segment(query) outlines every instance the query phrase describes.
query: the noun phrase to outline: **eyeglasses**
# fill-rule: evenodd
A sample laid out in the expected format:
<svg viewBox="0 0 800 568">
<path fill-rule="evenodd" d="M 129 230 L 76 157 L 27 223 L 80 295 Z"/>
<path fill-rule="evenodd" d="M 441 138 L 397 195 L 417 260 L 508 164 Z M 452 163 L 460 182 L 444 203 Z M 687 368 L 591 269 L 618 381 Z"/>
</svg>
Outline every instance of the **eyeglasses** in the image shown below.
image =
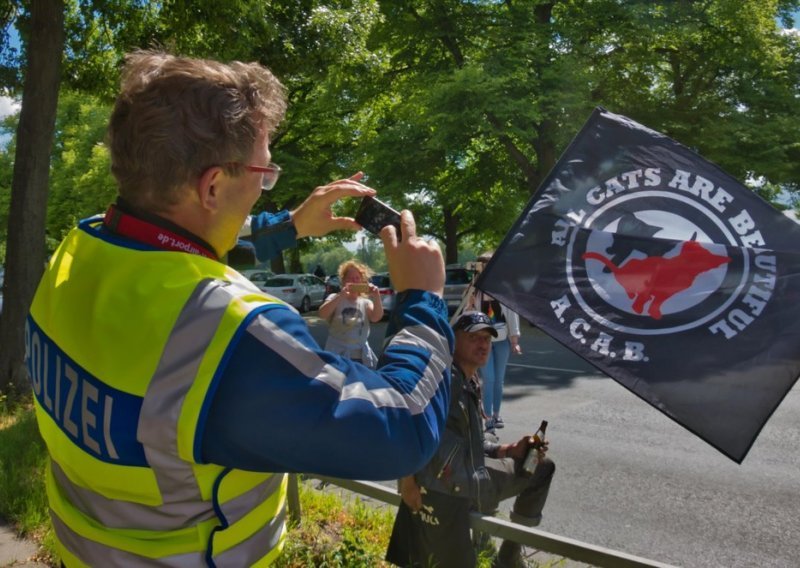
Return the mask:
<svg viewBox="0 0 800 568">
<path fill-rule="evenodd" d="M 270 191 L 276 184 L 282 170 L 277 164 L 271 162 L 266 166 L 247 165 L 236 162 L 231 162 L 230 165 L 236 165 L 241 166 L 248 171 L 262 174 L 261 183 L 261 187 L 262 191 Z"/>
<path fill-rule="evenodd" d="M 492 325 L 491 319 L 487 315 L 482 312 L 472 312 L 461 315 L 452 328 L 455 330 L 465 329 L 473 325 L 480 324 Z"/>
</svg>

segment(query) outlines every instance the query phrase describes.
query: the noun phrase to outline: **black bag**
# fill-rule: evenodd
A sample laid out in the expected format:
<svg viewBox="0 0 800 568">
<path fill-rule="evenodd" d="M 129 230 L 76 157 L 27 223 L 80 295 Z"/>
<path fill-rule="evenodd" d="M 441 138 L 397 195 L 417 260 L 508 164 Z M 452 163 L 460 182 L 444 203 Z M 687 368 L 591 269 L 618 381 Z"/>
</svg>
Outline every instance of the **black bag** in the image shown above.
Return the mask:
<svg viewBox="0 0 800 568">
<path fill-rule="evenodd" d="M 471 541 L 469 523 L 470 500 L 432 491 L 422 494 L 423 505 L 421 510 L 417 513 L 412 512 L 401 500 L 386 555 L 387 561 L 404 568 L 473 568 L 476 563 L 476 556 Z"/>
</svg>

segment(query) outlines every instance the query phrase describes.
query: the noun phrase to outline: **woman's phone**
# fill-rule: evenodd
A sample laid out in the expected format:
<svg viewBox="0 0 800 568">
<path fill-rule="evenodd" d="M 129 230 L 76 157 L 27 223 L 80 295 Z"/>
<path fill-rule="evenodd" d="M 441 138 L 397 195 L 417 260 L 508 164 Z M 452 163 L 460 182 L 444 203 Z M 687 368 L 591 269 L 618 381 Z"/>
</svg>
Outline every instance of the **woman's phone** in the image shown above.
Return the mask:
<svg viewBox="0 0 800 568">
<path fill-rule="evenodd" d="M 373 234 L 378 235 L 383 227 L 390 225 L 395 226 L 397 236 L 399 241 L 401 237 L 400 224 L 400 213 L 374 197 L 364 197 L 355 216 L 355 220 L 365 229 Z"/>
<path fill-rule="evenodd" d="M 347 286 L 350 291 L 357 294 L 369 294 L 369 285 L 364 283 L 349 283 Z"/>
</svg>

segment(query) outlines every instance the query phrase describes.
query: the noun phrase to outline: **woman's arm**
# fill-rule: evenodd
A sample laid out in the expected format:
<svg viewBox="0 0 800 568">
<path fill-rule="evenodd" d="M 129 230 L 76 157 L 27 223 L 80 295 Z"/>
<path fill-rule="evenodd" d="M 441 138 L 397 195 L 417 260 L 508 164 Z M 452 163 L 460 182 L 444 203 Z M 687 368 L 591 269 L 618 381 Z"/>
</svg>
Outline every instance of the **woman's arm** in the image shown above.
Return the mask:
<svg viewBox="0 0 800 568">
<path fill-rule="evenodd" d="M 501 304 L 501 308 L 504 314 L 508 328 L 508 336 L 512 352 L 518 355 L 523 354 L 519 343 L 519 339 L 521 334 L 519 318 L 518 314 L 506 306 Z"/>
<path fill-rule="evenodd" d="M 371 297 L 367 306 L 367 316 L 370 322 L 375 323 L 381 320 L 384 314 L 384 309 L 381 301 L 379 288 L 376 285 L 369 283 Z"/>
<path fill-rule="evenodd" d="M 318 311 L 319 317 L 325 320 L 329 320 L 335 312 L 336 307 L 340 300 L 342 292 L 341 291 L 337 293 L 330 294 L 319 308 Z"/>
</svg>

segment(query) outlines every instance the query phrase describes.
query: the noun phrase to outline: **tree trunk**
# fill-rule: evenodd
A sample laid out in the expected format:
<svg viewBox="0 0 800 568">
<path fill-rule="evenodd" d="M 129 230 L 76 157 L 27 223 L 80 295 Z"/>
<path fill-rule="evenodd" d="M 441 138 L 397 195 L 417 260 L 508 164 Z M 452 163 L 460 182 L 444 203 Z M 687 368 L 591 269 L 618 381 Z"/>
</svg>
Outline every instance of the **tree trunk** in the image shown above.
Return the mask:
<svg viewBox="0 0 800 568">
<path fill-rule="evenodd" d="M 24 328 L 26 318 L 45 263 L 45 225 L 48 189 L 50 156 L 54 133 L 64 40 L 64 0 L 32 0 L 31 5 L 31 27 L 27 49 L 27 68 L 24 83 L 20 118 L 17 130 L 17 140 L 9 215 L 3 313 L 0 317 L 0 390 L 23 389 L 28 380 L 25 365 Z"/>
<path fill-rule="evenodd" d="M 539 186 L 555 165 L 558 157 L 556 152 L 555 137 L 556 125 L 553 120 L 545 119 L 537 126 L 538 136 L 533 144 L 537 155 L 537 165 L 534 175 L 528 175 L 526 180 L 529 192 L 532 196 L 535 193 Z"/>
<path fill-rule="evenodd" d="M 273 273 L 278 274 L 282 274 L 286 272 L 283 254 L 278 254 L 270 260 L 270 269 Z"/>
<path fill-rule="evenodd" d="M 304 273 L 300 257 L 300 249 L 296 246 L 288 251 L 290 265 L 290 269 L 292 273 Z"/>
<path fill-rule="evenodd" d="M 447 207 L 443 208 L 445 244 L 445 264 L 454 264 L 458 262 L 458 251 L 459 241 L 458 234 L 459 220 L 458 215 L 453 214 L 452 209 Z"/>
</svg>

